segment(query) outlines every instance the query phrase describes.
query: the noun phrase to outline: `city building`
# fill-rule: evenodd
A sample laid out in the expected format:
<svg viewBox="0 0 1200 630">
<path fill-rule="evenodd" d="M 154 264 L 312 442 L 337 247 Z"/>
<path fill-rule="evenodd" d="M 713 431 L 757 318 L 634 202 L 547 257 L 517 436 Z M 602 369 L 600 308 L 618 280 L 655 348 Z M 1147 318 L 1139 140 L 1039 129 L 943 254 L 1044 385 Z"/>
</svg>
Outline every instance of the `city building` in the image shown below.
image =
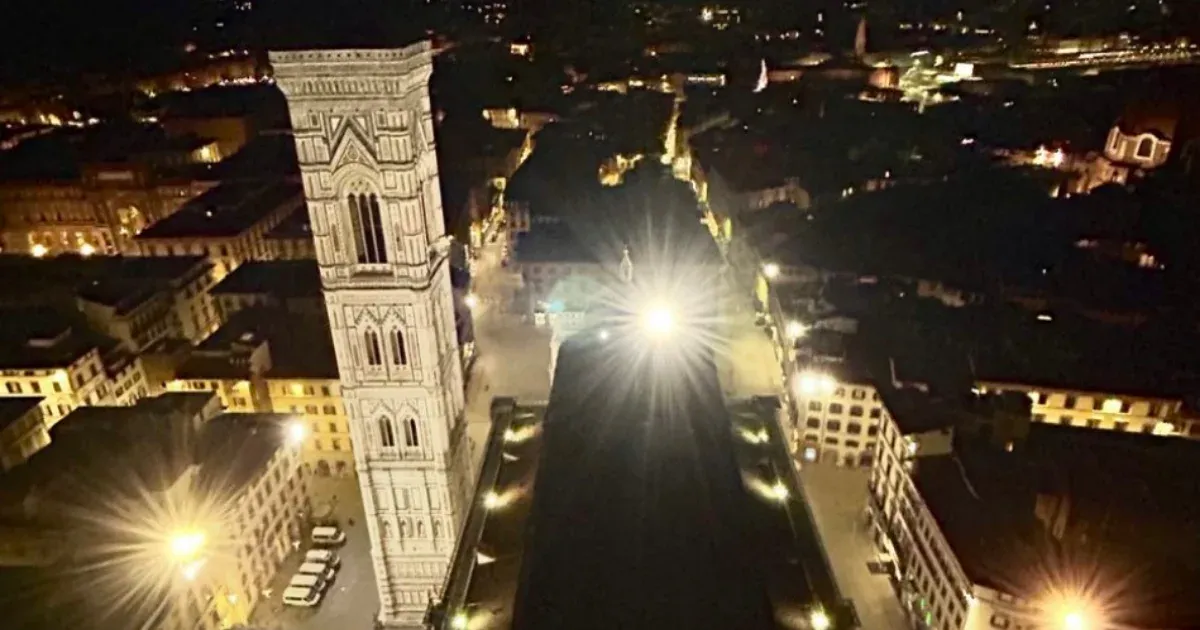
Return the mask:
<svg viewBox="0 0 1200 630">
<path fill-rule="evenodd" d="M 40 396 L 45 398 L 45 417 L 48 428 L 80 405 L 111 404 L 114 390 L 106 371 L 104 359 L 116 343 L 97 335 L 81 323 L 60 313 L 45 309 L 7 309 L 0 314 L 6 324 L 0 332 L 0 381 L 4 382 L 0 397 L 17 397 Z"/>
<path fill-rule="evenodd" d="M 819 461 L 846 466 L 871 466 L 874 460 L 880 427 L 887 412 L 870 377 L 852 361 L 824 361 L 808 363 L 799 368 L 792 382 L 795 411 L 792 415 L 791 447 L 795 456 L 806 461 Z"/>
<path fill-rule="evenodd" d="M 92 129 L 64 128 L 27 140 L 2 155 L 0 170 L 4 175 L 0 184 L 0 246 L 4 251 L 42 256 L 69 253 L 84 255 L 125 252 L 134 236 L 148 225 L 173 213 L 183 204 L 213 185 L 194 170 L 196 165 L 211 164 L 219 159 L 212 142 L 195 136 L 169 136 L 161 128 L 150 126 L 127 128 L 116 125 L 103 125 Z"/>
<path fill-rule="evenodd" d="M 1190 525 L 1196 517 L 1197 488 L 1188 471 L 1198 453 L 1195 442 L 1150 435 L 1131 435 L 1036 423 L 1022 428 L 1016 412 L 1010 424 L 992 419 L 990 432 L 963 429 L 962 418 L 943 418 L 945 432 L 933 443 L 903 419 L 887 423 L 882 435 L 879 462 L 872 475 L 870 509 L 883 564 L 891 570 L 900 595 L 917 627 L 948 630 L 1055 627 L 1190 628 L 1200 623 L 1200 610 L 1191 591 L 1197 570 L 1179 558 L 1194 556 L 1200 541 Z M 934 422 L 935 414 L 897 405 L 896 418 L 914 410 L 917 424 Z"/>
<path fill-rule="evenodd" d="M 296 51 L 270 54 L 276 80 L 288 101 L 344 396 L 351 427 L 380 602 L 379 620 L 386 625 L 420 626 L 428 603 L 442 589 L 473 482 L 466 442 L 463 374 L 457 344 L 449 266 L 449 246 L 441 210 L 433 116 L 428 90 L 433 50 L 428 41 L 397 50 Z"/>
<path fill-rule="evenodd" d="M 316 260 L 316 255 L 313 242 L 310 218 L 306 208 L 301 207 L 294 211 L 266 235 L 266 245 L 269 258 L 275 260 Z"/>
<path fill-rule="evenodd" d="M 319 476 L 346 476 L 354 474 L 352 439 L 327 317 L 324 312 L 306 312 L 274 307 L 253 306 L 242 308 L 231 314 L 219 330 L 187 354 L 166 386 L 170 392 L 216 392 L 227 412 L 256 413 L 270 412 L 288 415 L 303 423 L 309 431 L 304 442 L 303 459 L 306 466 Z M 234 272 L 239 273 L 253 262 Z"/>
<path fill-rule="evenodd" d="M 245 263 L 224 279 L 210 291 L 221 320 L 227 322 L 241 309 L 253 307 L 279 307 L 290 313 L 317 314 L 324 316 L 325 312 L 317 261 L 309 259 L 295 260 L 253 261 Z"/>
<path fill-rule="evenodd" d="M 250 180 L 224 183 L 191 200 L 173 214 L 148 226 L 137 235 L 129 253 L 145 256 L 207 256 L 214 264 L 214 275 L 219 280 L 245 261 L 268 259 L 267 234 L 299 207 L 303 205 L 302 189 L 296 182 L 271 180 L 266 182 Z"/>
<path fill-rule="evenodd" d="M 58 580 L 56 594 L 73 603 L 53 607 L 61 626 L 80 627 L 86 616 L 125 621 L 127 627 L 152 627 L 173 630 L 216 630 L 244 624 L 283 560 L 303 535 L 304 515 L 308 512 L 307 481 L 294 440 L 295 432 L 287 416 L 220 414 L 217 398 L 209 394 L 167 394 L 130 407 L 92 407 L 80 410 L 53 428 L 51 444 L 12 472 L 2 506 L 10 518 L 22 517 L 27 524 L 44 526 L 45 535 L 65 546 L 65 552 L 44 568 Z"/>
<path fill-rule="evenodd" d="M 168 339 L 182 339 L 196 343 L 215 330 L 219 321 L 209 291 L 213 285 L 213 264 L 204 256 L 122 258 L 112 271 L 80 285 L 77 290 L 77 306 L 92 328 L 121 342 L 128 352 L 138 353 L 148 350 Z"/>
<path fill-rule="evenodd" d="M 0 466 L 7 470 L 26 461 L 29 457 L 49 443 L 49 434 L 43 415 L 42 403 L 44 399 L 40 397 L 11 397 L 0 399 Z"/>
</svg>

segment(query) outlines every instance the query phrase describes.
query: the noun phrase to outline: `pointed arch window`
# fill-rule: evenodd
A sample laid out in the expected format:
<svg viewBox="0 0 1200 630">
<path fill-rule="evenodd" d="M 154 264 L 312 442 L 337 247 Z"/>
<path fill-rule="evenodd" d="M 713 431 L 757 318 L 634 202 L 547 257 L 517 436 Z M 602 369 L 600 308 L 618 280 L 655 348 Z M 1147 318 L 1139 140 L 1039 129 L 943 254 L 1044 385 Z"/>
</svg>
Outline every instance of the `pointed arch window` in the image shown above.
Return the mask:
<svg viewBox="0 0 1200 630">
<path fill-rule="evenodd" d="M 383 447 L 391 448 L 396 446 L 396 438 L 393 425 L 386 417 L 382 417 L 377 420 L 381 443 Z"/>
<path fill-rule="evenodd" d="M 408 364 L 408 354 L 403 331 L 400 329 L 395 329 L 389 337 L 391 346 L 392 361 L 395 366 L 404 366 Z"/>
<path fill-rule="evenodd" d="M 373 366 L 378 366 L 382 365 L 383 361 L 381 346 L 378 334 L 372 330 L 364 331 L 364 347 L 368 365 Z"/>
<path fill-rule="evenodd" d="M 355 234 L 357 249 L 357 259 L 360 264 L 380 264 L 388 262 L 381 213 L 378 198 L 375 194 L 360 194 L 349 194 L 347 201 Z"/>
<path fill-rule="evenodd" d="M 413 418 L 409 418 L 404 421 L 404 435 L 406 447 L 412 448 L 416 448 L 420 446 L 420 439 L 417 421 Z"/>
</svg>

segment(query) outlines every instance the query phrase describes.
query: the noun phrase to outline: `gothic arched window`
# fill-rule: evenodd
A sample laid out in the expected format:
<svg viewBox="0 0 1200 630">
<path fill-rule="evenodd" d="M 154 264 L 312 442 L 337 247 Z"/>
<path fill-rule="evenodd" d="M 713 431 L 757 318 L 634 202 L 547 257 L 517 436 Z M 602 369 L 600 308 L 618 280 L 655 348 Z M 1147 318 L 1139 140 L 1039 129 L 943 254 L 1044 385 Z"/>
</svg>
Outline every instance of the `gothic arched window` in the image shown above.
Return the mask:
<svg viewBox="0 0 1200 630">
<path fill-rule="evenodd" d="M 381 416 L 377 422 L 382 446 L 391 448 L 396 446 L 396 438 L 393 426 L 387 418 Z"/>
<path fill-rule="evenodd" d="M 375 366 L 382 365 L 383 361 L 381 346 L 378 334 L 372 330 L 364 331 L 364 348 L 368 365 Z"/>
<path fill-rule="evenodd" d="M 381 213 L 377 195 L 369 195 L 360 193 L 348 195 L 347 201 L 355 234 L 357 249 L 357 259 L 360 264 L 388 263 Z"/>
<path fill-rule="evenodd" d="M 404 428 L 405 446 L 413 448 L 420 446 L 420 437 L 418 431 L 418 425 L 416 420 L 412 418 L 409 418 L 404 421 Z"/>
<path fill-rule="evenodd" d="M 403 366 L 408 364 L 408 355 L 403 331 L 396 328 L 390 336 L 392 359 L 394 365 Z"/>
</svg>

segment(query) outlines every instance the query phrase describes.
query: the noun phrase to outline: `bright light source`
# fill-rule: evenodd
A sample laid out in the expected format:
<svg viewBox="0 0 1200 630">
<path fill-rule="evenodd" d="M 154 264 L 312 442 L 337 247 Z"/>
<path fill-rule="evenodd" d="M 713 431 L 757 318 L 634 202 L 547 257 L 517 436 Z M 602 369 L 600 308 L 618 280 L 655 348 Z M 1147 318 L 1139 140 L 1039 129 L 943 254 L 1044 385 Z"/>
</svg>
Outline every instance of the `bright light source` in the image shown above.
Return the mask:
<svg viewBox="0 0 1200 630">
<path fill-rule="evenodd" d="M 828 615 L 823 610 L 815 610 L 810 615 L 810 625 L 813 630 L 828 630 L 831 625 L 831 621 Z"/>
<path fill-rule="evenodd" d="M 1073 611 L 1065 614 L 1063 618 L 1063 626 L 1064 630 L 1086 630 L 1088 626 L 1087 621 L 1083 613 L 1077 611 Z"/>
<path fill-rule="evenodd" d="M 452 617 L 451 626 L 454 630 L 466 630 L 469 623 L 469 616 L 464 612 L 458 612 Z"/>
<path fill-rule="evenodd" d="M 464 298 L 464 304 L 470 309 L 474 309 L 479 305 L 479 300 L 477 296 L 473 293 L 468 293 Z"/>
<path fill-rule="evenodd" d="M 778 264 L 774 263 L 767 263 L 763 265 L 762 271 L 765 277 L 769 279 L 774 279 L 778 277 L 780 273 L 780 268 Z"/>
<path fill-rule="evenodd" d="M 781 480 L 777 480 L 770 488 L 770 491 L 773 498 L 780 501 L 785 501 L 789 496 L 789 492 L 786 486 Z"/>
<path fill-rule="evenodd" d="M 488 510 L 494 510 L 504 506 L 504 498 L 494 491 L 490 491 L 484 495 L 484 507 Z"/>
<path fill-rule="evenodd" d="M 287 427 L 287 437 L 288 443 L 294 446 L 302 444 L 306 438 L 307 434 L 307 429 L 300 421 L 291 421 Z"/>
<path fill-rule="evenodd" d="M 789 339 L 794 341 L 806 335 L 808 331 L 808 326 L 796 320 L 791 320 L 786 324 L 785 331 L 786 334 Z"/>
<path fill-rule="evenodd" d="M 40 244 L 34 244 L 31 249 L 31 255 L 36 258 L 40 258 L 46 256 L 48 252 L 48 248 L 44 245 Z"/>
<path fill-rule="evenodd" d="M 182 570 L 182 574 L 185 580 L 190 581 L 194 581 L 198 576 L 206 561 L 204 558 L 200 558 L 184 566 Z"/>
<path fill-rule="evenodd" d="M 89 257 L 95 253 L 95 247 L 88 243 L 85 243 L 80 246 L 79 251 L 80 255 L 84 257 Z"/>
<path fill-rule="evenodd" d="M 664 336 L 670 333 L 674 327 L 674 317 L 670 310 L 660 307 L 656 307 L 646 313 L 643 320 L 643 324 L 646 330 L 652 334 L 658 336 Z"/>
<path fill-rule="evenodd" d="M 805 395 L 826 394 L 832 393 L 836 389 L 837 381 L 829 374 L 821 372 L 807 371 L 800 374 L 797 382 L 800 393 Z"/>
<path fill-rule="evenodd" d="M 206 536 L 203 532 L 196 530 L 179 531 L 170 537 L 170 551 L 172 556 L 177 559 L 188 560 L 194 558 L 204 546 L 206 542 Z"/>
<path fill-rule="evenodd" d="M 601 330 L 598 334 L 598 338 L 602 341 L 607 341 L 610 337 L 610 333 L 606 330 Z"/>
</svg>

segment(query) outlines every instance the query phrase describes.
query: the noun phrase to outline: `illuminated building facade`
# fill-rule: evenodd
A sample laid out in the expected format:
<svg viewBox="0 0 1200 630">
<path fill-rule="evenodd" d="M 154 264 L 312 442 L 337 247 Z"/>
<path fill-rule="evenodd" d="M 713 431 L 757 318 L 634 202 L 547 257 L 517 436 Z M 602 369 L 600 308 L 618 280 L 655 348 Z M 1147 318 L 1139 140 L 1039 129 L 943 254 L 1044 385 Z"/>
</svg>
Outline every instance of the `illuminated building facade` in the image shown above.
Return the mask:
<svg viewBox="0 0 1200 630">
<path fill-rule="evenodd" d="M 325 314 L 297 312 L 277 307 L 246 306 L 230 314 L 226 324 L 198 346 L 179 366 L 166 389 L 177 392 L 215 392 L 228 413 L 284 413 L 303 423 L 307 430 L 302 453 L 304 465 L 318 477 L 354 475 L 353 446 L 343 393 Z"/>
<path fill-rule="evenodd" d="M 464 382 L 457 341 L 449 266 L 450 243 L 445 234 L 429 87 L 433 50 L 427 41 L 396 50 L 348 50 L 283 52 L 270 55 L 278 84 L 287 98 L 325 297 L 362 494 L 380 603 L 379 619 L 385 626 L 420 627 L 429 601 L 439 595 L 452 556 L 471 487 L 464 415 Z"/>
<path fill-rule="evenodd" d="M 896 413 L 883 424 L 878 459 L 870 480 L 868 508 L 881 565 L 887 569 L 915 627 L 928 630 L 1000 630 L 1035 628 L 1144 628 L 1187 627 L 1198 611 L 1193 596 L 1171 585 L 1190 580 L 1194 572 L 1174 560 L 1195 548 L 1194 537 L 1182 532 L 1189 527 L 1195 485 L 1179 479 L 1196 455 L 1196 443 L 1150 435 L 1125 435 L 1069 427 L 1004 421 L 1005 411 L 992 410 L 990 418 L 962 408 L 952 410 L 918 392 L 902 389 L 884 397 Z M 1177 532 L 1185 542 L 1146 542 L 1146 527 L 1158 532 Z M 1138 571 L 1139 581 L 1127 582 L 1128 571 Z"/>
</svg>

